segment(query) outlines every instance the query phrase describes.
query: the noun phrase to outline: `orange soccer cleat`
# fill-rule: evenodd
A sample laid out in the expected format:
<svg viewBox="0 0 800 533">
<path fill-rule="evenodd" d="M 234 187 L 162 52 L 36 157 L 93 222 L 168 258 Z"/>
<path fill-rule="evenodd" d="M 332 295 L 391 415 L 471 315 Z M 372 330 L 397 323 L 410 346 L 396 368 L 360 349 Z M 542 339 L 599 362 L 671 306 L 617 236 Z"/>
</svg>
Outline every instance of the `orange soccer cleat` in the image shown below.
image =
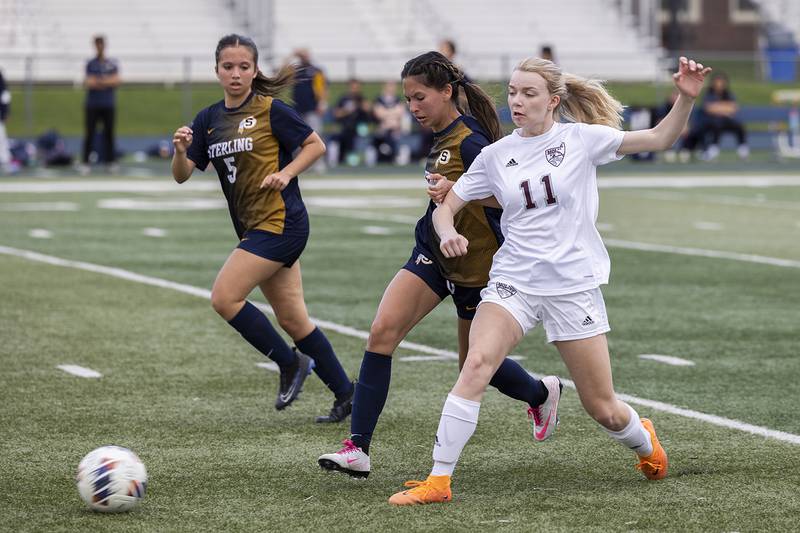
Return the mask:
<svg viewBox="0 0 800 533">
<path fill-rule="evenodd" d="M 668 458 L 666 452 L 660 444 L 655 432 L 653 424 L 650 420 L 646 418 L 641 419 L 642 424 L 649 433 L 651 437 L 653 450 L 650 456 L 639 456 L 640 461 L 636 468 L 640 470 L 649 480 L 658 480 L 666 477 L 668 469 Z"/>
<path fill-rule="evenodd" d="M 404 485 L 411 488 L 395 494 L 389 498 L 389 503 L 396 505 L 413 505 L 448 502 L 452 500 L 452 495 L 450 487 L 450 476 L 435 476 L 429 475 L 425 481 L 418 481 L 414 480 L 405 482 Z"/>
</svg>

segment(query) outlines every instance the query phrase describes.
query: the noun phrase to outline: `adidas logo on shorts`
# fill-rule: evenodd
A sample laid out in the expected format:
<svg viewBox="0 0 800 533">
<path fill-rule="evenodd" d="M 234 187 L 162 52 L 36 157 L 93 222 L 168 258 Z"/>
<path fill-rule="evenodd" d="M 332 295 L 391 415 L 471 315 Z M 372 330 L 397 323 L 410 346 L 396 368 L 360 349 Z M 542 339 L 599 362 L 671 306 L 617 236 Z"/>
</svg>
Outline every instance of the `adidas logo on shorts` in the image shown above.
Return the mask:
<svg viewBox="0 0 800 533">
<path fill-rule="evenodd" d="M 507 169 L 508 167 L 517 166 L 518 164 L 514 158 L 511 158 L 506 165 Z"/>
<path fill-rule="evenodd" d="M 586 316 L 582 323 L 582 326 L 586 327 L 587 326 L 593 325 L 595 323 L 591 317 L 590 316 Z"/>
</svg>

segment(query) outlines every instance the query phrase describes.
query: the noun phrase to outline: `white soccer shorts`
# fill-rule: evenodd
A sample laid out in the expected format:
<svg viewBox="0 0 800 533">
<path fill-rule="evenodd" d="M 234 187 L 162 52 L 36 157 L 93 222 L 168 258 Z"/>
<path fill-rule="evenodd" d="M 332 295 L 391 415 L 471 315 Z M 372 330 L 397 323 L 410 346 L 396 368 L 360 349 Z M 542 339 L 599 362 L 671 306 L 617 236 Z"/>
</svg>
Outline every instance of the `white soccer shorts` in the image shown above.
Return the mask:
<svg viewBox="0 0 800 533">
<path fill-rule="evenodd" d="M 548 342 L 574 340 L 589 338 L 610 331 L 604 300 L 600 288 L 595 288 L 572 294 L 546 296 L 525 294 L 515 289 L 510 283 L 492 280 L 481 293 L 481 304 L 489 302 L 502 306 L 514 317 L 521 327 L 524 334 L 536 327 L 539 323 L 543 324 Z"/>
</svg>

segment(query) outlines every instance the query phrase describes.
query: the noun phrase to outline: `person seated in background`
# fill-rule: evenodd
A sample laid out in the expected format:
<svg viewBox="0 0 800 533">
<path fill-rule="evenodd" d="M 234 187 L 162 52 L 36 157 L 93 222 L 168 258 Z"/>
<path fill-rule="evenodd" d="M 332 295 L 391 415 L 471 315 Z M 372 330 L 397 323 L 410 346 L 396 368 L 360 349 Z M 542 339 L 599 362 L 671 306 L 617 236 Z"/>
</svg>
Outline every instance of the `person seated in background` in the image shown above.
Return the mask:
<svg viewBox="0 0 800 533">
<path fill-rule="evenodd" d="M 715 160 L 720 154 L 719 141 L 722 134 L 729 131 L 736 135 L 738 144 L 737 153 L 741 159 L 746 159 L 749 155 L 746 134 L 743 124 L 735 118 L 739 107 L 733 94 L 730 90 L 728 77 L 723 73 L 715 73 L 712 78 L 703 100 L 702 107 L 703 119 L 701 123 L 704 129 L 699 134 L 708 136 L 709 144 L 704 156 L 705 160 Z"/>
<path fill-rule="evenodd" d="M 377 123 L 377 128 L 373 135 L 372 146 L 375 151 L 376 163 L 393 163 L 398 156 L 398 140 L 407 122 L 406 104 L 397 96 L 397 83 L 392 80 L 384 83 L 381 94 L 376 99 L 373 104 L 372 113 Z"/>
<path fill-rule="evenodd" d="M 350 154 L 355 152 L 356 144 L 356 139 L 359 134 L 359 129 L 364 127 L 371 119 L 370 103 L 364 98 L 361 88 L 361 82 L 355 78 L 351 78 L 348 83 L 348 92 L 341 97 L 333 110 L 334 119 L 340 127 L 339 133 L 332 138 L 338 148 L 338 158 L 334 157 L 336 151 L 333 146 L 329 147 L 331 154 L 332 163 L 335 163 L 337 158 L 339 163 L 345 162 Z"/>
</svg>

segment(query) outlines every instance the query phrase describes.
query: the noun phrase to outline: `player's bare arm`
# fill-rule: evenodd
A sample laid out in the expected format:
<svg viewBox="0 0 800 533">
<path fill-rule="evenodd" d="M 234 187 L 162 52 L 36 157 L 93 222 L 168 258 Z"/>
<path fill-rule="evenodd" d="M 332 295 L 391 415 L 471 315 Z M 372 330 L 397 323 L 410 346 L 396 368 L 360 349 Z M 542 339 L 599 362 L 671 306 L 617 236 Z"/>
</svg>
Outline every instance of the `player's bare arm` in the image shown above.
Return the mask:
<svg viewBox="0 0 800 533">
<path fill-rule="evenodd" d="M 630 154 L 642 152 L 659 151 L 667 149 L 673 145 L 686 125 L 692 110 L 694 102 L 703 86 L 706 77 L 712 69 L 685 57 L 680 57 L 678 70 L 673 76 L 673 81 L 680 94 L 669 113 L 658 125 L 651 129 L 626 132 L 617 154 Z"/>
</svg>

